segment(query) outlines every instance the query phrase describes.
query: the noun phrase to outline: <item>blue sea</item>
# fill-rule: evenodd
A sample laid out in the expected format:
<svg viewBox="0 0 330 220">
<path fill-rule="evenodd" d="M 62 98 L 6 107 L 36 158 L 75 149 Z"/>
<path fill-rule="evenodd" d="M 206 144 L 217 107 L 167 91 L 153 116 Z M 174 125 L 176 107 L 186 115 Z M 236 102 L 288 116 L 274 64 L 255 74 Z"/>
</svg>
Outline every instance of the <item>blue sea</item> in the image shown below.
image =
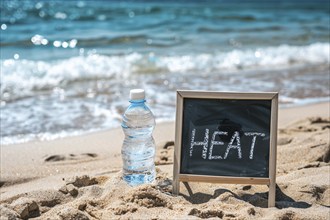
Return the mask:
<svg viewBox="0 0 330 220">
<path fill-rule="evenodd" d="M 147 103 L 155 114 L 157 122 L 174 120 L 175 115 L 176 89 L 183 89 L 222 91 L 280 91 L 280 106 L 288 106 L 329 100 L 329 66 L 330 62 L 329 27 L 329 1 L 325 0 L 301 1 L 297 0 L 275 1 L 228 1 L 39 1 L 1 0 L 1 43 L 1 98 L 0 102 L 1 118 L 1 144 L 4 145 L 35 140 L 47 140 L 108 129 L 120 126 L 121 116 L 128 104 L 129 90 L 133 88 L 145 88 L 147 96 Z"/>
</svg>

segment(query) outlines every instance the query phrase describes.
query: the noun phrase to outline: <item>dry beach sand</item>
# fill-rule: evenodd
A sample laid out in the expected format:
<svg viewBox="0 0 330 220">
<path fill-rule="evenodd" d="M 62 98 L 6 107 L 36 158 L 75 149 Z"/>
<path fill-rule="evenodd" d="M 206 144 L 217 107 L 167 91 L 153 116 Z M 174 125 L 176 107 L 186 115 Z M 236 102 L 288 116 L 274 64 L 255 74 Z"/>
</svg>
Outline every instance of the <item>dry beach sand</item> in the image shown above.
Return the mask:
<svg viewBox="0 0 330 220">
<path fill-rule="evenodd" d="M 126 185 L 120 178 L 121 161 L 120 150 L 123 138 L 123 133 L 120 129 L 46 142 L 33 142 L 17 145 L 1 146 L 1 170 L 0 207 L 1 219 L 35 218 L 40 219 L 191 219 L 206 218 L 241 219 L 330 219 L 330 133 L 329 102 L 307 106 L 284 109 L 280 109 L 279 114 L 277 173 L 276 207 L 267 209 L 267 186 L 233 185 L 198 183 L 181 184 L 181 196 L 173 197 L 171 191 L 174 131 L 174 123 L 164 123 L 157 125 L 154 135 L 157 146 L 157 181 L 153 184 L 140 186 L 133 188 Z"/>
</svg>

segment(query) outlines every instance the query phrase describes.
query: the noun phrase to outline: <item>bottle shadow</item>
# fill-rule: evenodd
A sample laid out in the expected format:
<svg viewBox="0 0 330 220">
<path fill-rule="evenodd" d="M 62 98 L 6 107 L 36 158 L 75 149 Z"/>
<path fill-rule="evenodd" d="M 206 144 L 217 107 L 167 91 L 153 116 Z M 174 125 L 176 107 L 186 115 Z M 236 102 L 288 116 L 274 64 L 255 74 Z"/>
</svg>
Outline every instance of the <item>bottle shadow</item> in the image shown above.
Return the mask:
<svg viewBox="0 0 330 220">
<path fill-rule="evenodd" d="M 264 208 L 268 208 L 268 192 L 250 194 L 249 192 L 238 195 L 227 189 L 219 188 L 214 191 L 213 195 L 199 192 L 194 193 L 188 183 L 184 183 L 189 195 L 180 194 L 188 201 L 193 204 L 200 204 L 205 203 L 211 200 L 211 199 L 215 199 L 225 193 L 229 193 L 235 198 L 249 203 L 254 206 Z M 283 192 L 277 184 L 276 186 L 276 197 L 275 206 L 280 209 L 287 208 L 308 208 L 313 205 L 306 202 L 300 201 L 296 201 L 292 198 Z"/>
</svg>

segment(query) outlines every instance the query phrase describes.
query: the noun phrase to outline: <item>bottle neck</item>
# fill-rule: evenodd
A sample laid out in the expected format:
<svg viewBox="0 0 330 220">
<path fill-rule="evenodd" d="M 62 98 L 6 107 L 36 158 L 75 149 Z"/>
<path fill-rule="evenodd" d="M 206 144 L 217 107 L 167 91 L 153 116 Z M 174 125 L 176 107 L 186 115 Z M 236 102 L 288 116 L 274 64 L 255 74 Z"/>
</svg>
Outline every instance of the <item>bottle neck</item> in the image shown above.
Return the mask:
<svg viewBox="0 0 330 220">
<path fill-rule="evenodd" d="M 146 100 L 144 99 L 141 99 L 137 100 L 130 100 L 129 102 L 133 104 L 142 104 L 146 102 Z"/>
</svg>

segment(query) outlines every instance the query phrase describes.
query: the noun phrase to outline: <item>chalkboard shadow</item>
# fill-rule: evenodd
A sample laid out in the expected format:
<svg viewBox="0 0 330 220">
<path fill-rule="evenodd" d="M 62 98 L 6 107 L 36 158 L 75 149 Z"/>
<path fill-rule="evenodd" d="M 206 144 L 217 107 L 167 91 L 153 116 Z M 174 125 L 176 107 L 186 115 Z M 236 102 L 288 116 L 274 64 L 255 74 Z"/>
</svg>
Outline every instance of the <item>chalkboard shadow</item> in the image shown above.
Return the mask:
<svg viewBox="0 0 330 220">
<path fill-rule="evenodd" d="M 4 181 L 0 181 L 0 187 L 1 187 L 7 182 Z"/>
<path fill-rule="evenodd" d="M 234 197 L 240 199 L 236 194 L 231 191 L 227 189 L 219 189 L 215 190 L 213 195 L 205 193 L 198 192 L 194 194 L 188 182 L 183 182 L 184 185 L 186 189 L 189 194 L 189 196 L 186 195 L 181 193 L 180 195 L 182 196 L 188 201 L 193 204 L 199 204 L 206 203 L 212 199 L 214 199 L 226 192 L 227 192 L 231 193 Z"/>
<path fill-rule="evenodd" d="M 306 202 L 298 201 L 296 201 L 284 193 L 276 183 L 276 207 L 280 209 L 285 208 L 290 208 L 288 207 L 297 208 L 308 208 L 312 206 L 312 205 Z M 268 195 L 267 193 L 267 197 L 268 199 Z"/>
<path fill-rule="evenodd" d="M 276 183 L 276 197 L 275 206 L 280 209 L 293 207 L 291 208 L 307 208 L 311 207 L 311 204 L 305 202 L 299 201 L 295 201 L 295 200 L 284 193 Z M 263 192 L 265 193 L 245 194 L 241 195 L 240 198 L 245 201 L 257 207 L 266 208 L 268 207 L 268 192 Z"/>
<path fill-rule="evenodd" d="M 216 198 L 227 192 L 231 194 L 235 198 L 249 203 L 254 206 L 262 208 L 268 208 L 268 192 L 251 194 L 248 193 L 240 195 L 240 196 L 227 189 L 221 188 L 215 190 L 213 195 L 200 192 L 194 193 L 188 183 L 183 182 L 189 194 L 189 196 L 181 194 L 186 200 L 193 204 L 200 204 L 205 203 L 212 199 Z M 276 208 L 280 209 L 287 208 L 302 208 L 302 209 L 311 207 L 311 204 L 305 202 L 297 201 L 287 195 L 282 191 L 278 185 L 276 185 L 276 200 L 275 204 Z"/>
<path fill-rule="evenodd" d="M 188 182 L 183 182 L 184 185 L 189 194 L 189 196 L 182 194 L 181 195 L 188 201 L 193 204 L 200 204 L 208 202 L 209 200 L 213 198 L 213 196 L 209 194 L 199 192 L 195 193 L 194 194 Z"/>
</svg>

